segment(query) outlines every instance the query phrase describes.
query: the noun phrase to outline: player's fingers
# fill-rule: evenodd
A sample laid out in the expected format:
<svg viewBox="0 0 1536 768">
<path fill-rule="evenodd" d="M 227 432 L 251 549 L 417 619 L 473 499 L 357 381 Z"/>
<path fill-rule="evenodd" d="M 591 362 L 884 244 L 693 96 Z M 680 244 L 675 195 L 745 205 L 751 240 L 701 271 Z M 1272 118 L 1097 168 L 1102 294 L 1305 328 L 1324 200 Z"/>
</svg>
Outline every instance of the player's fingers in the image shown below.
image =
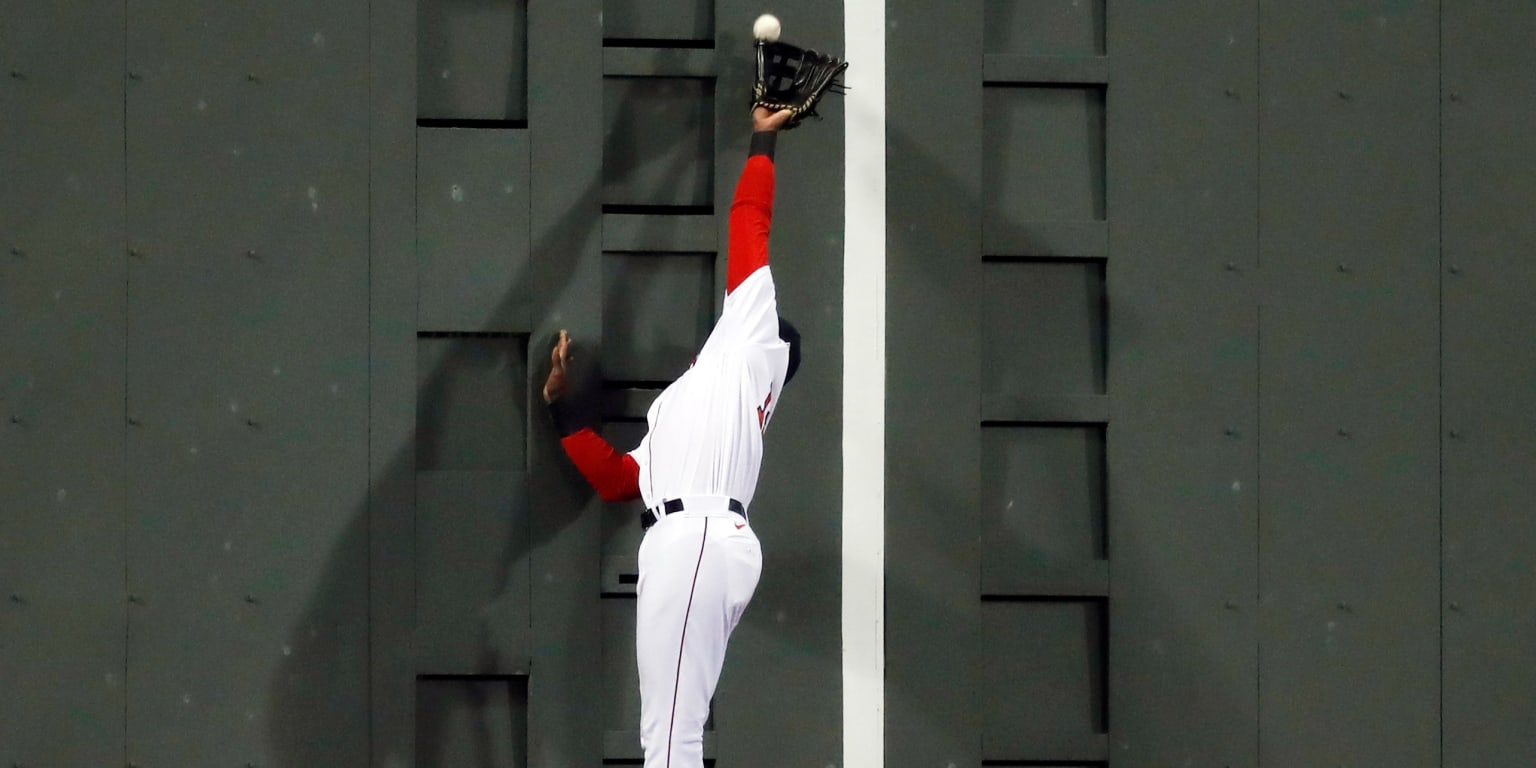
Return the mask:
<svg viewBox="0 0 1536 768">
<path fill-rule="evenodd" d="M 569 339 L 566 331 L 562 329 L 556 342 L 551 351 L 551 366 L 556 369 L 563 367 L 566 357 L 566 349 L 569 343 Z"/>
</svg>

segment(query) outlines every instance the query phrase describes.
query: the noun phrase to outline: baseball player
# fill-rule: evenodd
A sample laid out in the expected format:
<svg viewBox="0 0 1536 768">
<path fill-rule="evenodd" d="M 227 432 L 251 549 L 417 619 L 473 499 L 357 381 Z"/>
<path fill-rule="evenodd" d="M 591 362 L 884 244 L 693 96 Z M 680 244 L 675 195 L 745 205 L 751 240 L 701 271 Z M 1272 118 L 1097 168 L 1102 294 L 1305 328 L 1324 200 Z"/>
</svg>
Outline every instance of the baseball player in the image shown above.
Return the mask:
<svg viewBox="0 0 1536 768">
<path fill-rule="evenodd" d="M 567 369 L 572 341 L 564 330 L 551 353 L 551 368 L 543 392 L 569 458 L 606 502 L 644 498 L 646 532 L 639 551 L 636 649 L 642 706 L 640 735 L 647 768 L 702 768 L 703 729 L 725 656 L 727 641 L 754 593 L 761 570 L 761 550 L 748 518 L 762 459 L 763 437 L 783 390 L 799 364 L 799 334 L 778 316 L 774 281 L 767 259 L 775 175 L 774 150 L 778 131 L 794 116 L 791 110 L 753 109 L 751 147 L 730 208 L 726 290 L 722 314 L 691 367 L 657 397 L 647 413 L 648 432 L 636 449 L 621 455 L 592 428 L 592 393 L 568 392 Z"/>
</svg>

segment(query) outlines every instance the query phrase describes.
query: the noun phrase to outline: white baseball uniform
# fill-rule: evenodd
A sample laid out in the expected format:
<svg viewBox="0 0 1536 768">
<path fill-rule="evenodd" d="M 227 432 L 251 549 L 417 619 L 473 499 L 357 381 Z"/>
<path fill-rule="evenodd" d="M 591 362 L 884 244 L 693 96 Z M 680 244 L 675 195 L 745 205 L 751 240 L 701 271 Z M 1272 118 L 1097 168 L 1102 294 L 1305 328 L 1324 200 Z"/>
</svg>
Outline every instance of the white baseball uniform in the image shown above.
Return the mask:
<svg viewBox="0 0 1536 768">
<path fill-rule="evenodd" d="M 755 590 L 761 570 L 761 550 L 747 518 L 759 474 L 765 430 L 778 403 L 789 365 L 790 347 L 780 337 L 775 288 L 767 260 L 767 243 L 772 211 L 774 164 L 768 155 L 755 154 L 749 156 L 732 202 L 726 292 L 722 314 L 691 368 L 656 397 L 647 414 L 648 432 L 636 449 L 622 456 L 589 428 L 575 431 L 561 439 L 566 452 L 605 500 L 622 500 L 640 496 L 658 520 L 647 532 L 639 551 L 636 648 L 642 704 L 641 740 L 647 768 L 702 768 L 702 735 L 729 638 Z"/>
</svg>

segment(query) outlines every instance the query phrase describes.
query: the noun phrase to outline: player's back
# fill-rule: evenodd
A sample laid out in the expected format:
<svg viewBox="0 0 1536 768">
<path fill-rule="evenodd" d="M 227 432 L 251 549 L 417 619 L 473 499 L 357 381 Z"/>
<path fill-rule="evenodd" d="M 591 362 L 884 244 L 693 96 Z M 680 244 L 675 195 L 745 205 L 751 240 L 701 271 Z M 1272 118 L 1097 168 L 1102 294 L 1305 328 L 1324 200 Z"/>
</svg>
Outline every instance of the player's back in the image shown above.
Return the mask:
<svg viewBox="0 0 1536 768">
<path fill-rule="evenodd" d="M 750 506 L 761 464 L 763 435 L 777 402 L 788 365 L 789 346 L 777 337 L 778 320 L 771 273 L 764 267 L 727 298 L 725 310 L 693 366 L 658 396 L 647 413 L 648 434 L 631 455 L 639 465 L 639 486 L 647 506 L 654 506 L 668 499 L 696 496 L 725 496 Z"/>
</svg>

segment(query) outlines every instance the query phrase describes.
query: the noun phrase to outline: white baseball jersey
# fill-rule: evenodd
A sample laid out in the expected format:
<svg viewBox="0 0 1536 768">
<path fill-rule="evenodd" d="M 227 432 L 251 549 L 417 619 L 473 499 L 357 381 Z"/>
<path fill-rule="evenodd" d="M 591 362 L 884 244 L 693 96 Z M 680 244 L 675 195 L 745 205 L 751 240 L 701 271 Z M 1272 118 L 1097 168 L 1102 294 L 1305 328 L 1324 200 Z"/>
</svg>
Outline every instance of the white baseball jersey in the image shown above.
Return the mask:
<svg viewBox="0 0 1536 768">
<path fill-rule="evenodd" d="M 780 338 L 775 288 L 770 268 L 765 264 L 725 296 L 722 314 L 692 367 L 658 396 L 647 413 L 649 431 L 638 447 L 629 454 L 639 466 L 639 487 L 646 507 L 654 507 L 669 499 L 705 496 L 731 497 L 750 509 L 759 474 L 763 452 L 763 434 L 780 397 L 788 366 L 789 345 Z"/>
</svg>

